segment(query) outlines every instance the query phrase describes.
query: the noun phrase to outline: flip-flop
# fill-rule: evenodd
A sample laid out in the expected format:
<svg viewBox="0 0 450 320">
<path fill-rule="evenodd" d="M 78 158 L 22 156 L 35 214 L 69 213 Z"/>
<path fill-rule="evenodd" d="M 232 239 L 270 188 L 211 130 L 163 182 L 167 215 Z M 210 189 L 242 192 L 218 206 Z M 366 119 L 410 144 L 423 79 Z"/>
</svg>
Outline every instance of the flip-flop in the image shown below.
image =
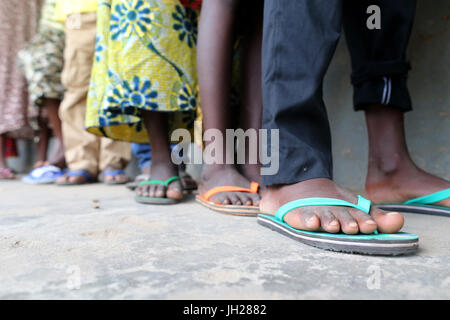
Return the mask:
<svg viewBox="0 0 450 320">
<path fill-rule="evenodd" d="M 133 181 L 126 183 L 126 188 L 132 191 L 134 191 L 139 186 L 140 182 L 150 179 L 150 175 L 146 174 L 141 174 L 136 177 Z M 197 190 L 197 185 L 186 186 L 183 176 L 180 176 L 181 181 L 183 188 L 183 190 L 189 192 Z M 191 178 L 194 182 L 193 178 Z"/>
<path fill-rule="evenodd" d="M 107 176 L 115 177 L 119 175 L 126 175 L 125 171 L 123 170 L 117 169 L 119 170 L 108 170 L 104 171 L 101 178 L 103 183 L 107 185 L 123 185 L 128 183 L 129 181 L 130 180 L 124 181 L 118 181 L 114 180 L 108 181 L 104 180 L 104 177 Z"/>
<path fill-rule="evenodd" d="M 257 194 L 259 189 L 259 184 L 255 182 L 251 182 L 250 189 L 243 188 L 235 186 L 227 186 L 217 187 L 210 190 L 204 194 L 196 196 L 196 201 L 202 205 L 208 208 L 213 210 L 224 214 L 242 216 L 255 217 L 260 213 L 259 206 L 230 205 L 226 205 L 218 203 L 211 202 L 210 199 L 213 196 L 220 193 L 229 192 L 245 192 L 255 194 Z"/>
<path fill-rule="evenodd" d="M 51 165 L 47 165 L 40 167 L 33 170 L 26 176 L 22 178 L 22 182 L 29 184 L 35 185 L 52 184 L 60 177 L 64 174 L 64 170 L 58 167 Z"/>
<path fill-rule="evenodd" d="M 433 215 L 443 216 L 450 217 L 450 208 L 448 207 L 433 205 L 433 204 L 450 198 L 450 188 L 445 190 L 421 197 L 409 200 L 403 203 L 384 203 L 376 204 L 377 207 L 384 210 L 396 211 L 400 212 L 415 213 Z"/>
<path fill-rule="evenodd" d="M 142 175 L 138 175 L 133 181 L 126 183 L 126 188 L 132 191 L 134 191 L 137 187 L 138 189 L 139 184 L 143 181 L 148 180 L 150 179 L 150 175 L 146 174 L 140 174 Z"/>
<path fill-rule="evenodd" d="M 72 186 L 88 184 L 96 182 L 95 181 L 95 180 L 87 171 L 83 170 L 78 170 L 80 171 L 69 171 L 65 174 L 69 177 L 72 177 L 81 176 L 85 177 L 87 180 L 83 182 L 74 183 L 69 181 L 57 182 L 56 181 L 56 185 L 61 186 Z"/>
<path fill-rule="evenodd" d="M 180 202 L 180 200 L 164 197 L 165 198 L 156 197 L 152 197 L 136 196 L 135 198 L 136 202 L 143 204 L 164 205 L 170 205 L 175 204 Z M 159 180 L 142 181 L 138 186 L 139 187 L 146 185 L 164 185 L 167 189 L 172 182 L 179 181 L 181 177 L 175 176 L 174 176 L 165 181 Z"/>
<path fill-rule="evenodd" d="M 311 206 L 342 206 L 355 208 L 369 214 L 372 202 L 358 195 L 358 204 L 354 204 L 343 200 L 330 198 L 310 198 L 297 200 L 290 202 L 279 208 L 275 216 L 263 214 L 258 215 L 258 223 L 284 235 L 308 245 L 322 249 L 340 252 L 373 255 L 394 256 L 412 254 L 418 250 L 419 236 L 407 233 L 385 234 L 381 234 L 376 231 L 372 234 L 368 235 L 364 234 L 350 235 L 340 233 L 336 234 L 321 232 L 313 232 L 296 229 L 288 225 L 284 220 L 284 216 L 291 211 L 297 208 Z"/>
</svg>

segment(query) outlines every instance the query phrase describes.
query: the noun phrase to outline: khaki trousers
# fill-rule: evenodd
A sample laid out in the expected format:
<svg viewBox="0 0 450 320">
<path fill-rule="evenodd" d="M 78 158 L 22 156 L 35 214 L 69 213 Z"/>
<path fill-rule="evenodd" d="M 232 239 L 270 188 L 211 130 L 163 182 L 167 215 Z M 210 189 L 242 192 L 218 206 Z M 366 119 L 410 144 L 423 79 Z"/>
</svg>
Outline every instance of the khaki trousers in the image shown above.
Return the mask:
<svg viewBox="0 0 450 320">
<path fill-rule="evenodd" d="M 62 74 L 62 82 L 67 90 L 60 108 L 60 116 L 62 123 L 66 160 L 68 167 L 71 171 L 85 170 L 95 177 L 107 167 L 122 169 L 127 165 L 131 158 L 131 148 L 130 143 L 117 141 L 91 134 L 85 130 L 85 122 L 86 106 L 92 67 L 95 52 L 96 32 L 96 13 L 84 13 L 82 14 L 69 16 L 66 23 L 66 43 L 64 55 L 65 62 Z"/>
</svg>

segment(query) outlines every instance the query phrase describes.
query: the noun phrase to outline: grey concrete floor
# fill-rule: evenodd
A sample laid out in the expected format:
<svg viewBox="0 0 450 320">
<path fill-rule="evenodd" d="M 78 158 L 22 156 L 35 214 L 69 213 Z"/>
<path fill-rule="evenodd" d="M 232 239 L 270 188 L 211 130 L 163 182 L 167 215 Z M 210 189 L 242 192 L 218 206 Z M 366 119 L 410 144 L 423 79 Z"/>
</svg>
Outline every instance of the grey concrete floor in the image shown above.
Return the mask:
<svg viewBox="0 0 450 320">
<path fill-rule="evenodd" d="M 360 256 L 328 252 L 303 245 L 259 226 L 254 218 L 231 217 L 212 212 L 198 205 L 191 198 L 186 203 L 168 207 L 137 205 L 132 194 L 123 187 L 110 187 L 99 184 L 81 187 L 29 186 L 16 182 L 0 182 L 0 299 L 253 299 L 399 299 L 450 299 L 450 219 L 408 214 L 404 230 L 420 235 L 420 252 L 415 256 L 391 258 Z"/>
</svg>

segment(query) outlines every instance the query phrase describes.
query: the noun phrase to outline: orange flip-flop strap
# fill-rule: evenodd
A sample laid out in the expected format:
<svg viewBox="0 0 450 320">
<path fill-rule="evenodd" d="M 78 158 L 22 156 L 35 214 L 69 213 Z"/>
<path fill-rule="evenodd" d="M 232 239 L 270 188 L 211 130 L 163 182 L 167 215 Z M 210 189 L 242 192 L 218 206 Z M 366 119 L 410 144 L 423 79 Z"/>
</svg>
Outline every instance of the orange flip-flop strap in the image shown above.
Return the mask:
<svg viewBox="0 0 450 320">
<path fill-rule="evenodd" d="M 257 192 L 258 194 L 259 184 L 255 182 L 251 182 L 251 184 L 250 189 L 243 188 L 235 186 L 223 186 L 214 188 L 205 193 L 202 197 L 204 200 L 209 201 L 210 198 L 215 195 L 220 193 L 229 192 L 244 192 L 256 194 Z"/>
</svg>

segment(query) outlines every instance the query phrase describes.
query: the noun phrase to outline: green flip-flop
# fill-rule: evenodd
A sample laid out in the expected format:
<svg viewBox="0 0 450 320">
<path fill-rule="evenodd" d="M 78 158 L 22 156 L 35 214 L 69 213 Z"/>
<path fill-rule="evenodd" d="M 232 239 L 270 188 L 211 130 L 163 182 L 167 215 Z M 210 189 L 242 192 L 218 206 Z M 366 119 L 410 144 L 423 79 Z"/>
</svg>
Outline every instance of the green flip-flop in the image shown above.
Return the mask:
<svg viewBox="0 0 450 320">
<path fill-rule="evenodd" d="M 450 208 L 441 206 L 433 205 L 433 204 L 450 198 L 450 188 L 432 194 L 417 198 L 409 200 L 403 203 L 384 203 L 376 204 L 377 207 L 384 210 L 413 213 L 436 215 L 450 217 Z"/>
<path fill-rule="evenodd" d="M 313 232 L 296 229 L 288 225 L 284 220 L 285 215 L 296 208 L 311 206 L 342 206 L 355 208 L 369 214 L 372 202 L 358 195 L 358 204 L 354 204 L 343 200 L 330 198 L 313 198 L 301 199 L 290 202 L 279 208 L 275 216 L 263 214 L 258 214 L 258 223 L 284 235 L 308 245 L 327 250 L 340 252 L 373 255 L 393 256 L 411 254 L 415 253 L 418 249 L 419 237 L 416 235 L 406 233 L 386 234 L 381 234 L 377 231 L 369 235 L 364 234 L 350 235 L 340 233 L 336 234 L 321 232 Z"/>
<path fill-rule="evenodd" d="M 168 205 L 175 204 L 180 202 L 180 200 L 164 197 L 165 198 L 153 197 L 136 196 L 135 199 L 138 203 L 145 204 Z M 165 181 L 159 180 L 155 180 L 143 181 L 139 183 L 138 187 L 140 187 L 146 185 L 164 185 L 167 189 L 171 183 L 177 181 L 181 180 L 179 176 L 174 176 Z"/>
</svg>

